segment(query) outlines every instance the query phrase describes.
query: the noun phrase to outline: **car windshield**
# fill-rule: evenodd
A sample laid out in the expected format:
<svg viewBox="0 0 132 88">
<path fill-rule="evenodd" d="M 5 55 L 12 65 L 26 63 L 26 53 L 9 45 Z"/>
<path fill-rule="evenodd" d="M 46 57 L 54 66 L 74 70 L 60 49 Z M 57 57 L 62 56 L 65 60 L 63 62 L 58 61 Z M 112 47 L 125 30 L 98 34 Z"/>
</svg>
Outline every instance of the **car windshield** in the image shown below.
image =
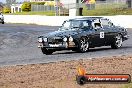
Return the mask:
<svg viewBox="0 0 132 88">
<path fill-rule="evenodd" d="M 75 30 L 79 28 L 88 27 L 91 25 L 91 21 L 83 20 L 72 20 L 68 21 L 65 21 L 62 26 L 60 30 L 62 31 L 69 30 Z"/>
</svg>

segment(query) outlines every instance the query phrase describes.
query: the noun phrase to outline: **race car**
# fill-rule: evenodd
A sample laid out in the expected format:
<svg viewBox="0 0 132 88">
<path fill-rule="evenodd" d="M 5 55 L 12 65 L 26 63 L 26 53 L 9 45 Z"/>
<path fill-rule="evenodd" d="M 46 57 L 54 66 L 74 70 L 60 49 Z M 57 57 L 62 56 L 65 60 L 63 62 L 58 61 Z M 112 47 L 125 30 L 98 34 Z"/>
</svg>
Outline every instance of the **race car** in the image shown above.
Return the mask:
<svg viewBox="0 0 132 88">
<path fill-rule="evenodd" d="M 114 49 L 117 49 L 121 47 L 123 42 L 123 41 L 127 40 L 129 36 L 128 37 L 127 29 L 124 28 L 119 26 L 115 26 L 109 19 L 101 17 L 82 17 L 84 18 L 79 18 L 71 19 L 64 21 L 62 25 L 59 29 L 60 30 L 56 31 L 46 34 L 43 35 L 38 37 L 38 43 L 39 43 L 38 47 L 41 48 L 42 52 L 42 53 L 47 55 L 51 54 L 56 51 L 61 50 L 71 50 L 83 53 L 89 50 L 89 48 L 91 48 L 103 46 L 110 46 Z"/>
</svg>

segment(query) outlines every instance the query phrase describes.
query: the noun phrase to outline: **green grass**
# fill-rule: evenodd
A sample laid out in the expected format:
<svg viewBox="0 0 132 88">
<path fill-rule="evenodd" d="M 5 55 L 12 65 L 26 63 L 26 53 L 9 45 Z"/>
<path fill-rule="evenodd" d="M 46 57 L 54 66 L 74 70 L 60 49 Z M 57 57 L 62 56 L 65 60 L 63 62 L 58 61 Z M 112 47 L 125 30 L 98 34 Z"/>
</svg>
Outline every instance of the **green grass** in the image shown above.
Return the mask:
<svg viewBox="0 0 132 88">
<path fill-rule="evenodd" d="M 99 16 L 103 15 L 107 16 L 116 15 L 132 15 L 132 9 L 124 9 L 117 8 L 113 9 L 105 9 L 95 10 L 91 10 L 85 11 L 87 10 L 83 11 L 83 16 Z"/>
<path fill-rule="evenodd" d="M 97 4 L 94 10 L 88 10 L 86 6 L 83 7 L 83 15 L 86 16 L 99 16 L 103 15 L 107 16 L 116 15 L 132 15 L 132 9 L 128 9 L 127 6 L 128 5 L 122 4 Z"/>
<path fill-rule="evenodd" d="M 115 3 L 111 4 L 109 4 L 103 3 L 105 4 L 101 3 L 103 4 L 96 4 L 95 9 L 108 9 L 121 8 L 127 8 L 127 5 L 123 3 L 115 4 L 117 3 L 113 4 Z"/>
<path fill-rule="evenodd" d="M 94 10 L 88 10 L 86 6 L 84 4 L 83 11 L 83 16 L 104 16 L 119 15 L 132 15 L 132 9 L 128 9 L 126 4 L 125 4 L 119 3 L 121 4 L 96 4 L 96 6 Z M 12 13 L 9 14 L 13 15 L 42 15 L 51 16 L 55 16 L 55 12 L 53 11 L 48 11 L 44 12 L 26 12 Z"/>
<path fill-rule="evenodd" d="M 53 11 L 48 11 L 44 12 L 21 12 L 13 13 L 9 13 L 9 15 L 40 15 L 53 16 L 55 15 L 55 12 Z"/>
<path fill-rule="evenodd" d="M 132 88 L 132 83 L 128 84 L 127 84 L 123 87 L 121 88 Z"/>
</svg>

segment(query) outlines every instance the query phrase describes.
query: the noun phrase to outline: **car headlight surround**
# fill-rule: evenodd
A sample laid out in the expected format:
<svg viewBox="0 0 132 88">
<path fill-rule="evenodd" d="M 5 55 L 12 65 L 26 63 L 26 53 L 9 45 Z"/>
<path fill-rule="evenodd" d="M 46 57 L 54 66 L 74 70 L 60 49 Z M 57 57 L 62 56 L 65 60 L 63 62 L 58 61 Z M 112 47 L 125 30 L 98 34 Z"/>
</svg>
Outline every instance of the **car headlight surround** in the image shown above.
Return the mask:
<svg viewBox="0 0 132 88">
<path fill-rule="evenodd" d="M 38 42 L 43 42 L 43 39 L 42 38 L 38 38 Z"/>
<path fill-rule="evenodd" d="M 67 42 L 67 37 L 64 37 L 63 40 L 65 42 Z"/>
<path fill-rule="evenodd" d="M 48 38 L 44 38 L 44 40 L 43 38 L 44 42 L 48 42 Z"/>
<path fill-rule="evenodd" d="M 69 38 L 70 43 L 71 42 L 73 42 L 73 37 L 71 35 Z"/>
</svg>

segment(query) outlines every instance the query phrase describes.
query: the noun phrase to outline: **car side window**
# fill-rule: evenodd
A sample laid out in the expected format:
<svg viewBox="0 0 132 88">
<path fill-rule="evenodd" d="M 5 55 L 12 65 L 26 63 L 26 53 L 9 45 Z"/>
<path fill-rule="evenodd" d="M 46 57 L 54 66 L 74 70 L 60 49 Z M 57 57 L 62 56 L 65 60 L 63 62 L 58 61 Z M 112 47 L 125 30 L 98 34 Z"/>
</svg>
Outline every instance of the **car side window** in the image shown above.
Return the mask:
<svg viewBox="0 0 132 88">
<path fill-rule="evenodd" d="M 84 27 L 88 27 L 88 23 L 85 21 L 84 20 L 83 25 Z"/>
<path fill-rule="evenodd" d="M 99 19 L 95 20 L 92 22 L 92 25 L 95 30 L 98 29 L 98 31 L 101 27 L 102 29 L 102 26 Z"/>
<path fill-rule="evenodd" d="M 91 27 L 91 22 L 87 21 L 83 21 L 81 24 L 81 28 L 86 29 L 84 30 L 89 30 Z"/>
<path fill-rule="evenodd" d="M 94 23 L 96 29 L 101 28 L 101 24 L 99 23 Z"/>
<path fill-rule="evenodd" d="M 109 21 L 106 19 L 101 19 L 102 26 L 110 26 Z"/>
<path fill-rule="evenodd" d="M 98 29 L 102 28 L 101 23 L 99 23 L 93 22 L 92 25 L 94 29 Z"/>
</svg>

